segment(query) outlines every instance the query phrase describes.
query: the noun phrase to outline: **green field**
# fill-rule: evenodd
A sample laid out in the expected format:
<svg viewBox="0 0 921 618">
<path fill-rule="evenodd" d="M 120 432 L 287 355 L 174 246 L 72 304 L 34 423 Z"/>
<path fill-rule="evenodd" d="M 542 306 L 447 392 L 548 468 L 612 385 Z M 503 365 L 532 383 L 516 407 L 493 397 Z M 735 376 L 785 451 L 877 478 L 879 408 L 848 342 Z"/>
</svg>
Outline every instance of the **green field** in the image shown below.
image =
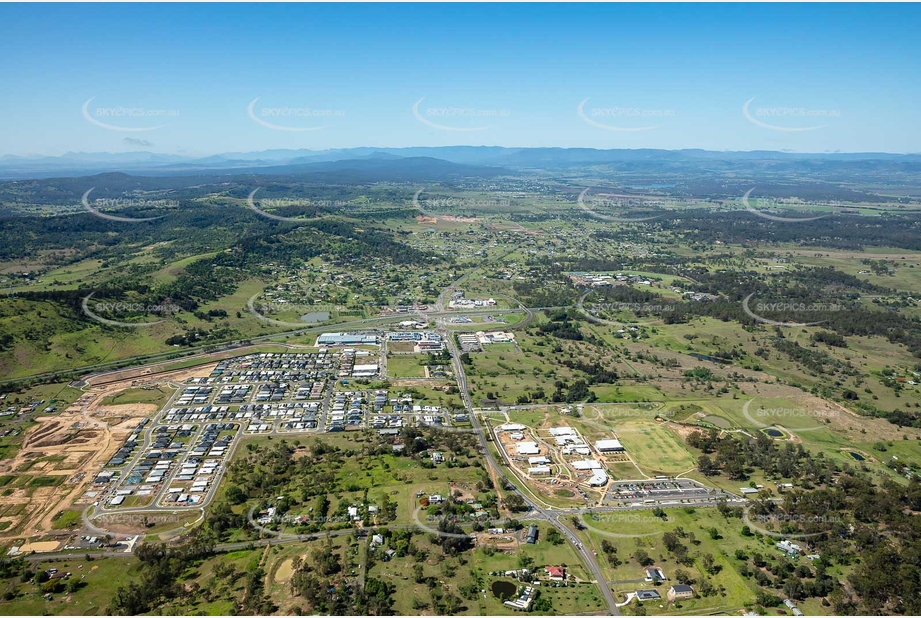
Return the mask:
<svg viewBox="0 0 921 618">
<path fill-rule="evenodd" d="M 163 387 L 158 387 L 154 388 L 134 388 L 126 390 L 106 398 L 102 401 L 102 405 L 113 405 L 143 403 L 156 405 L 158 409 L 164 405 L 175 392 L 171 389 Z"/>
<path fill-rule="evenodd" d="M 553 545 L 546 541 L 539 541 L 536 545 L 516 544 L 511 552 L 480 547 L 472 554 L 460 558 L 428 559 L 422 563 L 424 575 L 435 577 L 442 583 L 439 588 L 464 600 L 460 615 L 512 615 L 517 611 L 503 605 L 490 591 L 489 584 L 494 580 L 513 581 L 509 578 L 489 576 L 490 572 L 511 570 L 519 568 L 520 555 L 533 562 L 533 569 L 540 571 L 547 565 L 566 565 L 568 573 L 582 582 L 586 582 L 588 575 L 569 544 Z M 426 585 L 414 582 L 412 570 L 417 561 L 409 556 L 405 558 L 395 558 L 390 562 L 377 562 L 368 574 L 394 583 L 401 592 L 396 596 L 395 611 L 401 615 L 417 615 L 420 611 L 420 603 L 430 603 L 430 591 Z M 603 610 L 605 606 L 597 587 L 589 583 L 578 583 L 568 587 L 554 588 L 546 585 L 539 587 L 540 593 L 551 601 L 552 610 L 535 613 L 568 615 Z M 487 591 L 465 597 L 460 590 L 474 583 L 478 589 Z M 414 537 L 413 543 L 425 548 L 431 547 L 426 538 Z M 546 538 L 547 524 L 539 524 L 540 538 Z"/>
<path fill-rule="evenodd" d="M 629 455 L 648 476 L 666 475 L 670 476 L 696 468 L 696 458 L 689 452 L 682 439 L 663 424 L 655 421 L 636 420 L 617 425 L 616 430 L 621 441 Z"/>
<path fill-rule="evenodd" d="M 693 509 L 665 509 L 666 519 L 658 518 L 650 511 L 604 513 L 583 516 L 587 530 L 579 534 L 595 549 L 616 593 L 620 595 L 640 589 L 653 588 L 652 584 L 641 581 L 645 577 L 643 569 L 635 557 L 635 552 L 640 549 L 647 553 L 654 565 L 662 568 L 669 581 L 657 588 L 663 598 L 661 602 L 649 603 L 656 610 L 651 613 L 684 614 L 723 613 L 732 614 L 753 604 L 758 587 L 751 578 L 740 575 L 739 568 L 745 562 L 736 557 L 737 549 L 749 557 L 758 552 L 770 562 L 775 562 L 782 554 L 774 548 L 776 538 L 758 535 L 747 537 L 741 535 L 742 521 L 724 518 L 714 507 Z M 667 603 L 664 594 L 679 569 L 688 573 L 695 582 L 695 589 L 704 578 L 723 592 L 680 602 L 678 607 Z M 662 533 L 679 531 L 692 535 L 680 539 L 693 558 L 693 565 L 679 564 L 673 555 L 663 546 Z M 603 539 L 617 548 L 616 556 L 622 563 L 614 567 L 600 547 Z M 705 569 L 703 556 L 712 555 L 717 572 L 711 573 Z M 801 556 L 800 563 L 809 565 L 809 560 Z M 821 613 L 829 613 L 827 607 Z"/>
<path fill-rule="evenodd" d="M 0 614 L 11 615 L 45 615 L 49 614 L 86 616 L 97 615 L 106 615 L 116 589 L 127 582 L 126 576 L 137 575 L 140 562 L 133 558 L 109 558 L 90 561 L 75 558 L 68 560 L 43 561 L 36 564 L 43 569 L 56 568 L 60 571 L 72 573 L 70 580 L 78 582 L 80 587 L 71 594 L 63 593 L 53 594 L 50 600 L 42 599 L 42 594 L 35 585 L 30 582 L 25 583 L 5 581 L 0 583 L 6 586 L 5 593 L 14 594 L 14 599 L 0 599 Z"/>
<path fill-rule="evenodd" d="M 400 355 L 388 355 L 387 362 L 387 377 L 392 378 L 410 378 L 425 377 L 424 366 L 420 361 L 427 360 L 428 355 L 402 354 Z"/>
</svg>

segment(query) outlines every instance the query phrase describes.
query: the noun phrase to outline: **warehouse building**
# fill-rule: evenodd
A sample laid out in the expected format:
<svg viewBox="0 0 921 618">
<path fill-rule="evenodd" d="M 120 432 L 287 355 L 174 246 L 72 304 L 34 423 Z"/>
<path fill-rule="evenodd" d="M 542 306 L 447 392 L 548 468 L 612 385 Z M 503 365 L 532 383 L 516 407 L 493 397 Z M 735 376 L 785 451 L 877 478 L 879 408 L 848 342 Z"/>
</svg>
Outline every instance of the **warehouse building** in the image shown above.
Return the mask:
<svg viewBox="0 0 921 618">
<path fill-rule="evenodd" d="M 596 441 L 594 445 L 596 450 L 600 453 L 613 452 L 621 452 L 625 450 L 619 440 L 615 439 L 605 439 Z"/>
</svg>

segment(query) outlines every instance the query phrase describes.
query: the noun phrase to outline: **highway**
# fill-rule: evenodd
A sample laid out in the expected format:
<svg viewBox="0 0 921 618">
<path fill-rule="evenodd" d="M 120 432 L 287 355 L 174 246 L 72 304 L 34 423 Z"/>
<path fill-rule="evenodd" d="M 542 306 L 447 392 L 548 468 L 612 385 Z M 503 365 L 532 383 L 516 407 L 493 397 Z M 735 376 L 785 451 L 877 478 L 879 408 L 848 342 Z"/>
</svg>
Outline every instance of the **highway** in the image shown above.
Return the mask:
<svg viewBox="0 0 921 618">
<path fill-rule="evenodd" d="M 568 527 L 559 520 L 560 513 L 555 513 L 540 506 L 523 492 L 518 492 L 533 511 L 539 514 L 560 531 L 580 556 L 595 580 L 607 604 L 610 615 L 621 615 L 615 598 L 594 553 L 585 548 Z M 460 353 L 451 334 L 442 329 L 442 334 L 447 342 L 451 355 L 460 394 L 472 425 L 477 435 L 482 450 L 488 464 L 493 470 L 497 478 L 505 476 L 488 447 L 488 442 L 482 427 L 476 415 L 469 393 L 469 389 L 463 364 L 460 359 Z"/>
<path fill-rule="evenodd" d="M 507 476 L 489 448 L 487 436 L 474 408 L 460 352 L 450 330 L 445 326 L 443 318 L 467 314 L 497 314 L 525 312 L 526 316 L 522 322 L 505 328 L 523 328 L 533 320 L 535 311 L 550 309 L 564 309 L 570 307 L 551 307 L 529 308 L 513 297 L 496 294 L 517 304 L 517 308 L 507 309 L 494 308 L 448 311 L 444 309 L 445 301 L 453 290 L 479 268 L 475 268 L 464 274 L 444 289 L 431 310 L 418 312 L 419 316 L 435 323 L 450 352 L 460 396 L 489 467 L 497 480 Z M 594 551 L 587 548 L 571 528 L 563 522 L 562 518 L 592 512 L 649 509 L 648 505 L 611 505 L 575 508 L 548 508 L 540 504 L 525 491 L 518 489 L 519 479 L 510 478 L 516 491 L 530 508 L 528 518 L 545 521 L 554 526 L 571 545 L 597 583 L 611 615 L 621 615 L 616 600 Z M 388 316 L 305 328 L 233 342 L 217 347 L 212 346 L 205 352 L 187 354 L 185 358 L 205 358 L 231 350 L 243 352 L 257 342 L 272 342 L 276 337 L 343 330 L 355 330 L 407 319 L 411 313 Z M 219 551 L 230 551 L 255 546 L 306 541 L 331 536 L 355 533 L 353 528 L 303 535 L 272 533 L 275 538 L 220 544 L 214 548 Z M 208 493 L 195 509 L 202 513 L 215 494 L 223 473 L 243 435 L 241 424 L 217 476 Z M 117 510 L 117 515 L 189 512 L 194 509 L 181 509 L 160 506 L 161 490 L 150 506 Z M 92 523 L 92 518 L 112 511 L 102 508 L 104 497 L 97 507 L 84 510 L 83 520 L 88 530 L 101 534 L 106 532 Z M 83 555 L 85 551 L 75 550 L 69 553 L 38 554 L 27 556 L 27 560 L 45 560 Z M 132 359 L 137 362 L 170 358 L 154 365 L 166 366 L 174 362 L 175 351 Z M 45 377 L 108 368 L 113 364 L 105 363 L 68 372 L 53 372 L 35 377 Z M 144 446 L 149 442 L 150 432 L 168 406 L 165 406 L 144 430 Z M 131 557 L 131 552 L 97 553 L 90 550 L 89 555 Z M 125 367 L 93 374 L 86 379 L 124 371 Z M 717 500 L 701 499 L 695 506 L 716 506 Z M 575 306 L 582 312 L 583 295 Z M 182 526 L 167 533 L 184 531 Z M 278 343 L 293 349 L 300 347 Z M 274 429 L 270 435 L 280 435 Z M 171 400 L 179 395 L 181 387 Z M 144 449 L 139 449 L 136 459 Z"/>
</svg>

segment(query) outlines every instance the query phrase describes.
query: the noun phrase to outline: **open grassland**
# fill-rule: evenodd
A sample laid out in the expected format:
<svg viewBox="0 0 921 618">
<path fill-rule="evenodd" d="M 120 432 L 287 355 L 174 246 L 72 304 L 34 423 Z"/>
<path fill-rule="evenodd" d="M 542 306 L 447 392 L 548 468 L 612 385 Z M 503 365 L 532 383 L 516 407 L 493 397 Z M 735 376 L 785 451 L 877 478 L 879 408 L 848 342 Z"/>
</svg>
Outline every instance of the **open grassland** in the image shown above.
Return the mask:
<svg viewBox="0 0 921 618">
<path fill-rule="evenodd" d="M 5 587 L 4 594 L 11 594 L 13 598 L 0 597 L 0 614 L 9 615 L 107 615 L 112 600 L 118 587 L 127 583 L 130 578 L 139 574 L 140 562 L 133 558 L 108 558 L 89 561 L 78 557 L 65 560 L 43 561 L 37 564 L 38 568 L 47 570 L 53 568 L 73 574 L 68 578 L 80 582 L 76 592 L 52 594 L 50 600 L 43 598 L 40 588 L 31 582 L 22 583 L 17 580 L 4 580 L 0 582 Z"/>
<path fill-rule="evenodd" d="M 754 553 L 760 553 L 769 563 L 774 562 L 783 554 L 774 548 L 776 538 L 760 534 L 742 536 L 742 519 L 723 517 L 716 508 L 681 509 L 665 509 L 665 517 L 657 517 L 650 511 L 602 513 L 582 517 L 586 529 L 579 534 L 598 554 L 600 562 L 619 600 L 623 600 L 625 594 L 640 589 L 657 589 L 663 600 L 644 603 L 648 611 L 652 608 L 656 614 L 668 614 L 735 613 L 754 604 L 758 588 L 753 579 L 743 576 L 740 571 Z M 665 592 L 673 582 L 678 569 L 686 572 L 694 582 L 695 589 L 699 589 L 701 580 L 707 579 L 718 591 L 712 596 L 701 596 L 675 604 L 667 603 Z M 667 532 L 676 533 L 693 560 L 692 564 L 679 564 L 673 554 L 664 545 L 662 535 Z M 643 554 L 648 555 L 651 564 L 662 569 L 669 581 L 657 587 L 645 580 L 645 572 L 637 557 Z M 602 540 L 616 548 L 614 555 L 602 551 Z M 712 556 L 713 566 L 707 570 L 705 555 Z M 798 562 L 808 565 L 810 561 L 802 556 Z M 736 555 L 739 550 L 744 560 Z M 841 572 L 838 567 L 831 570 Z"/>
<path fill-rule="evenodd" d="M 105 398 L 100 404 L 104 406 L 126 404 L 144 403 L 156 405 L 159 410 L 168 401 L 175 391 L 163 385 L 159 386 L 144 388 L 130 388 L 111 396 Z"/>
<path fill-rule="evenodd" d="M 415 522 L 420 504 L 417 494 L 428 495 L 435 494 L 448 495 L 453 487 L 474 487 L 483 477 L 484 471 L 478 459 L 442 450 L 446 459 L 456 457 L 456 465 L 449 467 L 445 464 L 423 468 L 419 459 L 391 454 L 369 454 L 368 450 L 377 440 L 372 434 L 361 432 L 341 432 L 313 437 L 301 436 L 287 441 L 298 449 L 298 455 L 305 454 L 318 442 L 341 449 L 343 457 L 319 465 L 319 472 L 333 475 L 332 490 L 328 493 L 329 513 L 344 513 L 347 507 L 368 501 L 379 505 L 386 499 L 397 503 L 396 518 L 392 523 L 407 525 Z M 269 447 L 280 438 L 246 438 L 234 454 L 234 462 L 245 458 L 249 452 Z M 291 510 L 292 515 L 308 515 L 316 500 L 307 500 Z M 298 478 L 291 478 L 289 494 L 297 492 Z"/>
<path fill-rule="evenodd" d="M 421 564 L 424 577 L 433 577 L 439 582 L 438 590 L 459 596 L 463 601 L 462 615 L 510 615 L 517 612 L 506 606 L 490 591 L 490 584 L 495 580 L 518 582 L 508 577 L 490 576 L 491 572 L 519 569 L 523 561 L 544 578 L 543 567 L 566 565 L 568 573 L 579 581 L 567 587 L 550 587 L 546 582 L 538 588 L 541 594 L 551 602 L 551 609 L 536 613 L 564 615 L 600 611 L 604 605 L 597 587 L 587 581 L 589 576 L 569 544 L 554 545 L 543 540 L 531 546 L 516 538 L 510 542 L 499 545 L 486 544 L 477 547 L 473 553 L 453 557 L 435 558 L 439 553 L 427 536 L 413 536 L 413 543 L 428 551 L 430 557 L 420 563 L 414 557 L 396 558 L 389 562 L 376 562 L 368 574 L 397 585 L 395 609 L 398 615 L 411 615 L 420 614 L 420 605 L 431 603 L 432 590 L 423 582 L 416 583 L 412 572 L 416 564 Z M 539 539 L 545 539 L 548 529 L 548 524 L 539 524 Z M 465 597 L 462 590 L 469 587 L 477 592 Z"/>
<path fill-rule="evenodd" d="M 672 432 L 663 424 L 655 421 L 635 420 L 620 424 L 617 433 L 628 454 L 649 477 L 660 475 L 673 476 L 690 470 L 696 467 L 696 460 L 688 450 L 679 436 Z"/>
<path fill-rule="evenodd" d="M 387 377 L 392 378 L 418 378 L 425 377 L 425 372 L 423 362 L 428 359 L 428 355 L 404 354 L 406 355 L 389 355 L 387 359 Z"/>
</svg>

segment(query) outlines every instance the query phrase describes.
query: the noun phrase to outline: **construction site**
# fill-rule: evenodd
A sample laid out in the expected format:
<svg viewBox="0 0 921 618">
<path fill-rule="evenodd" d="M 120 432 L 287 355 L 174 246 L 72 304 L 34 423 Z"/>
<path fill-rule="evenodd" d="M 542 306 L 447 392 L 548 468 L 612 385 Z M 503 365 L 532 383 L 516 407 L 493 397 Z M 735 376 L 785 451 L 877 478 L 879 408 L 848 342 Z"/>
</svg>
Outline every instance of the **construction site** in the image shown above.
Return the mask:
<svg viewBox="0 0 921 618">
<path fill-rule="evenodd" d="M 160 407 L 152 403 L 110 403 L 115 396 L 127 390 L 157 390 L 169 394 L 185 379 L 209 374 L 214 365 L 205 365 L 190 369 L 181 369 L 146 377 L 131 375 L 112 381 L 110 376 L 101 384 L 93 384 L 92 379 L 82 383 L 83 394 L 62 411 L 35 417 L 14 457 L 0 461 L 0 485 L 3 497 L 0 507 L 0 543 L 17 545 L 21 553 L 32 551 L 54 551 L 65 546 L 74 529 L 82 527 L 82 511 L 94 503 L 94 478 L 123 443 L 138 423 L 156 413 Z"/>
<path fill-rule="evenodd" d="M 533 490 L 548 497 L 573 497 L 577 494 L 586 500 L 600 500 L 610 479 L 607 469 L 607 458 L 620 458 L 625 450 L 617 439 L 605 439 L 590 443 L 577 428 L 565 425 L 551 425 L 546 421 L 536 428 L 522 423 L 508 422 L 494 427 L 495 440 L 504 458 L 516 476 L 526 481 Z"/>
</svg>

